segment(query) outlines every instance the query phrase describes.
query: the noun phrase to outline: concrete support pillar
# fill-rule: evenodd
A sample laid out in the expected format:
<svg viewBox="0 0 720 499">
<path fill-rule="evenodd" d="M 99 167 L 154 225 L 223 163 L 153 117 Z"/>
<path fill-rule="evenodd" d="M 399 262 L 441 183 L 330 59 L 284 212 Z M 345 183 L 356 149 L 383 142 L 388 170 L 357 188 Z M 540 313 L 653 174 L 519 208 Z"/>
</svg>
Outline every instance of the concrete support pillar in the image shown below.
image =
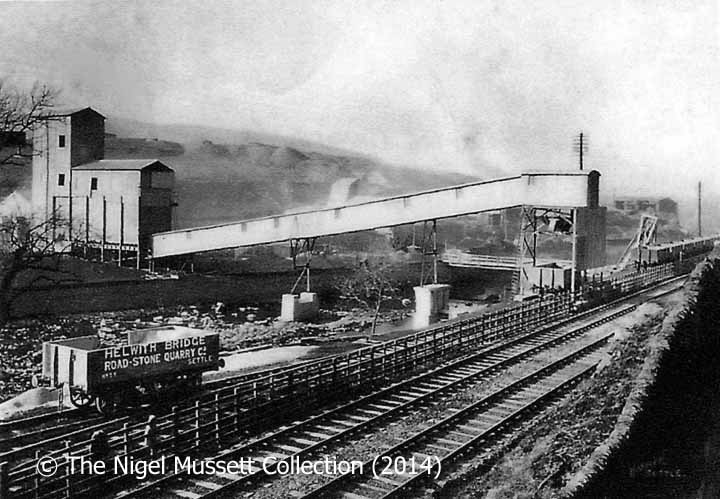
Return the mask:
<svg viewBox="0 0 720 499">
<path fill-rule="evenodd" d="M 415 297 L 415 311 L 413 317 L 413 327 L 425 327 L 438 321 L 442 315 L 447 313 L 449 303 L 450 285 L 444 284 L 429 284 L 431 285 L 419 286 L 414 287 Z"/>
<path fill-rule="evenodd" d="M 303 292 L 299 295 L 293 294 L 283 294 L 282 299 L 280 320 L 288 322 L 293 321 L 304 321 L 312 319 L 318 315 L 319 307 L 319 301 L 316 293 L 307 292 Z"/>
</svg>

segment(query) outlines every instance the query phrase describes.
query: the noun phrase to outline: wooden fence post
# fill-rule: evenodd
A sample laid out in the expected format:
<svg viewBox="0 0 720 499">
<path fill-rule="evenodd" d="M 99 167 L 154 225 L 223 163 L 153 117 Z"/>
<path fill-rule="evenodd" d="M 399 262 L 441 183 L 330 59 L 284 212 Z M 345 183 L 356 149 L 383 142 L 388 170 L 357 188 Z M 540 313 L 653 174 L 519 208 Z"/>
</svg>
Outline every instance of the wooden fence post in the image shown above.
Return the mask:
<svg viewBox="0 0 720 499">
<path fill-rule="evenodd" d="M 143 443 L 147 450 L 150 457 L 154 458 L 157 452 L 158 438 L 157 434 L 157 430 L 156 415 L 150 415 L 147 420 L 146 425 L 143 432 L 144 439 Z"/>
<path fill-rule="evenodd" d="M 39 495 L 40 487 L 40 477 L 38 473 L 35 473 L 35 477 L 33 483 L 35 494 L 36 499 Z M 35 451 L 35 459 L 37 463 L 42 456 L 41 452 L 39 449 Z M 3 499 L 9 496 L 2 494 L 2 484 L 0 483 L 0 499 Z M 0 482 L 2 481 L 2 472 L 0 469 Z"/>
<path fill-rule="evenodd" d="M 179 452 L 179 427 L 180 423 L 179 412 L 178 406 L 172 406 L 172 443 L 173 449 L 176 454 Z"/>
<path fill-rule="evenodd" d="M 233 396 L 235 419 L 234 417 L 235 427 L 235 432 L 239 437 L 240 431 L 240 399 L 239 388 L 235 387 L 233 390 Z M 253 384 L 253 389 L 256 390 L 256 381 Z"/>
<path fill-rule="evenodd" d="M 195 420 L 195 435 L 194 448 L 199 449 L 201 445 L 201 427 L 200 429 L 201 422 L 200 405 L 200 401 L 196 399 L 195 404 L 194 418 Z"/>
<path fill-rule="evenodd" d="M 70 469 L 70 462 L 69 458 L 66 458 L 65 463 L 65 496 L 67 499 L 71 499 L 73 495 L 72 492 L 72 485 Z M 64 447 L 68 457 L 70 453 L 70 443 L 69 439 L 64 441 Z"/>
<path fill-rule="evenodd" d="M 123 435 L 122 439 L 123 447 L 123 451 L 124 455 L 129 457 L 130 453 L 130 442 L 129 429 L 129 425 L 128 423 L 124 423 L 123 428 Z"/>
<path fill-rule="evenodd" d="M 214 397 L 214 416 L 215 426 L 214 424 L 216 446 L 218 449 L 221 447 L 220 438 L 220 412 L 219 395 L 217 392 Z"/>
<path fill-rule="evenodd" d="M 9 494 L 8 471 L 8 463 L 3 461 L 0 465 L 0 499 L 9 499 Z"/>
</svg>

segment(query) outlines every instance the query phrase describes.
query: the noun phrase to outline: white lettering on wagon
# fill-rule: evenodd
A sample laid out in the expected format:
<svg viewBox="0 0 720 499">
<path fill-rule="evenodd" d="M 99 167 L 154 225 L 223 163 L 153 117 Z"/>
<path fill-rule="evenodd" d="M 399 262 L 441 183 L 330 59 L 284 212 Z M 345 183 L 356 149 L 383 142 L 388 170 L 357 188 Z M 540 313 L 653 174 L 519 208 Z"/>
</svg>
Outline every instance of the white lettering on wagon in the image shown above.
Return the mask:
<svg viewBox="0 0 720 499">
<path fill-rule="evenodd" d="M 182 362 L 188 365 L 198 365 L 213 362 L 215 357 L 209 353 L 205 336 L 184 338 L 153 343 L 133 345 L 127 345 L 105 349 L 104 356 L 102 379 L 112 379 L 119 374 L 119 370 L 131 368 L 151 368 L 152 366 L 169 363 Z"/>
<path fill-rule="evenodd" d="M 150 343 L 148 344 L 141 344 L 125 345 L 117 347 L 105 349 L 105 359 L 112 358 L 120 358 L 130 356 L 150 354 L 157 352 L 157 343 Z"/>
<path fill-rule="evenodd" d="M 177 349 L 184 348 L 201 345 L 205 343 L 205 338 L 200 336 L 194 336 L 196 337 L 180 338 L 182 339 L 170 340 L 165 342 L 165 350 L 173 350 Z"/>
</svg>

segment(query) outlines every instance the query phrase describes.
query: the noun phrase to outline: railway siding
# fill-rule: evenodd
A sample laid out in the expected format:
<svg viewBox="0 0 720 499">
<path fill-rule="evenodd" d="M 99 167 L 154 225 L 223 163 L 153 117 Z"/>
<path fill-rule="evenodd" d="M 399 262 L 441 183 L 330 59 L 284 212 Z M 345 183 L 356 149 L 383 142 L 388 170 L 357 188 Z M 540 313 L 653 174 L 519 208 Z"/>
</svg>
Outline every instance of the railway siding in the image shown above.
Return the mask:
<svg viewBox="0 0 720 499">
<path fill-rule="evenodd" d="M 175 454 L 212 452 L 246 436 L 257 428 L 266 428 L 275 420 L 282 420 L 309 406 L 361 393 L 370 387 L 383 385 L 437 365 L 493 341 L 573 317 L 572 298 L 565 294 L 546 297 L 541 303 L 520 304 L 501 311 L 460 320 L 421 332 L 414 335 L 271 375 L 267 377 L 223 388 L 189 406 L 175 407 L 169 415 L 153 418 L 141 424 L 126 424 L 122 429 L 108 432 L 110 450 L 114 455 L 131 456 L 157 455 L 169 452 Z M 34 468 L 38 457 L 29 456 L 13 462 L 6 454 L 0 460 L 0 486 L 0 497 L 44 497 L 69 495 L 98 487 L 90 480 L 70 479 L 68 462 L 61 457 L 66 454 L 89 456 L 90 440 L 66 442 L 60 447 L 51 449 L 59 460 L 60 470 L 52 480 L 41 479 Z M 613 283 L 612 290 L 630 291 L 672 276 L 678 270 L 672 265 L 663 265 L 640 272 L 622 281 Z M 47 448 L 38 446 L 33 450 L 47 452 Z"/>
<path fill-rule="evenodd" d="M 647 482 L 654 482 L 655 492 L 663 496 L 691 493 L 697 485 L 687 484 L 691 478 L 672 466 L 664 469 L 656 461 L 669 453 L 658 442 L 680 438 L 672 433 L 660 433 L 656 398 L 670 399 L 668 387 L 659 385 L 658 378 L 678 378 L 677 364 L 672 365 L 669 358 L 683 355 L 682 364 L 688 365 L 689 342 L 698 350 L 697 338 L 710 335 L 687 326 L 701 324 L 696 306 L 711 285 L 715 298 L 720 284 L 716 261 L 703 263 L 695 270 L 682 289 L 665 308 L 651 304 L 644 305 L 628 319 L 625 329 L 618 332 L 608 358 L 595 376 L 582 384 L 564 401 L 542 415 L 495 450 L 475 457 L 464 470 L 455 474 L 435 491 L 434 497 L 471 497 L 488 495 L 494 497 L 639 497 L 648 492 Z M 649 468 L 650 472 L 646 483 L 636 478 Z M 686 427 L 686 420 L 674 423 Z M 682 402 L 665 400 L 676 406 Z M 666 417 L 679 419 L 677 413 Z"/>
</svg>

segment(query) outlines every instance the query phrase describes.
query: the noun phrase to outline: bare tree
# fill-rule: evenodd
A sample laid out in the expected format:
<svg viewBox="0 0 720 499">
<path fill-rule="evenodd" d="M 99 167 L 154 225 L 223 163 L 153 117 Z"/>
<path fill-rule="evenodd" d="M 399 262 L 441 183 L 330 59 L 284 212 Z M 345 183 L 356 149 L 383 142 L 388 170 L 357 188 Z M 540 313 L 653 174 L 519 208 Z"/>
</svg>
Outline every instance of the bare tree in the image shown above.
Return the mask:
<svg viewBox="0 0 720 499">
<path fill-rule="evenodd" d="M 58 228 L 67 227 L 67 223 L 54 216 L 40 222 L 21 216 L 10 216 L 0 219 L 0 324 L 4 324 L 9 318 L 13 302 L 29 287 L 43 281 L 51 283 L 58 282 L 52 277 L 53 273 L 67 273 L 60 270 L 60 257 L 72 247 L 72 242 L 58 234 Z M 21 276 L 25 278 L 20 286 L 19 280 Z"/>
<path fill-rule="evenodd" d="M 40 120 L 50 115 L 59 92 L 45 84 L 35 83 L 31 89 L 25 91 L 9 84 L 0 78 L 0 166 L 7 164 L 25 164 L 28 158 L 32 156 L 32 151 L 20 144 L 11 143 L 14 147 L 14 151 L 5 151 L 6 143 L 15 133 L 24 135 L 33 130 Z"/>
<path fill-rule="evenodd" d="M 0 219 L 0 325 L 8 320 L 12 303 L 21 293 L 18 283 L 20 277 L 24 276 L 23 288 L 45 279 L 52 281 L 48 269 L 57 270 L 60 255 L 70 247 L 70 241 L 63 241 L 61 235 L 67 224 L 62 222 L 56 214 L 52 214 L 48 219 L 33 219 L 30 214 L 7 214 Z M 55 102 L 59 92 L 46 84 L 36 83 L 31 88 L 23 90 L 0 78 L 0 177 L 3 166 L 27 166 L 33 153 L 32 148 L 25 146 L 25 138 L 41 121 L 51 116 Z"/>
<path fill-rule="evenodd" d="M 371 267 L 368 262 L 364 261 L 353 275 L 341 281 L 339 288 L 342 298 L 359 304 L 364 308 L 374 312 L 372 325 L 369 338 L 375 335 L 380 310 L 383 304 L 399 297 L 399 290 L 395 283 L 389 278 L 389 269 L 382 265 Z"/>
</svg>

